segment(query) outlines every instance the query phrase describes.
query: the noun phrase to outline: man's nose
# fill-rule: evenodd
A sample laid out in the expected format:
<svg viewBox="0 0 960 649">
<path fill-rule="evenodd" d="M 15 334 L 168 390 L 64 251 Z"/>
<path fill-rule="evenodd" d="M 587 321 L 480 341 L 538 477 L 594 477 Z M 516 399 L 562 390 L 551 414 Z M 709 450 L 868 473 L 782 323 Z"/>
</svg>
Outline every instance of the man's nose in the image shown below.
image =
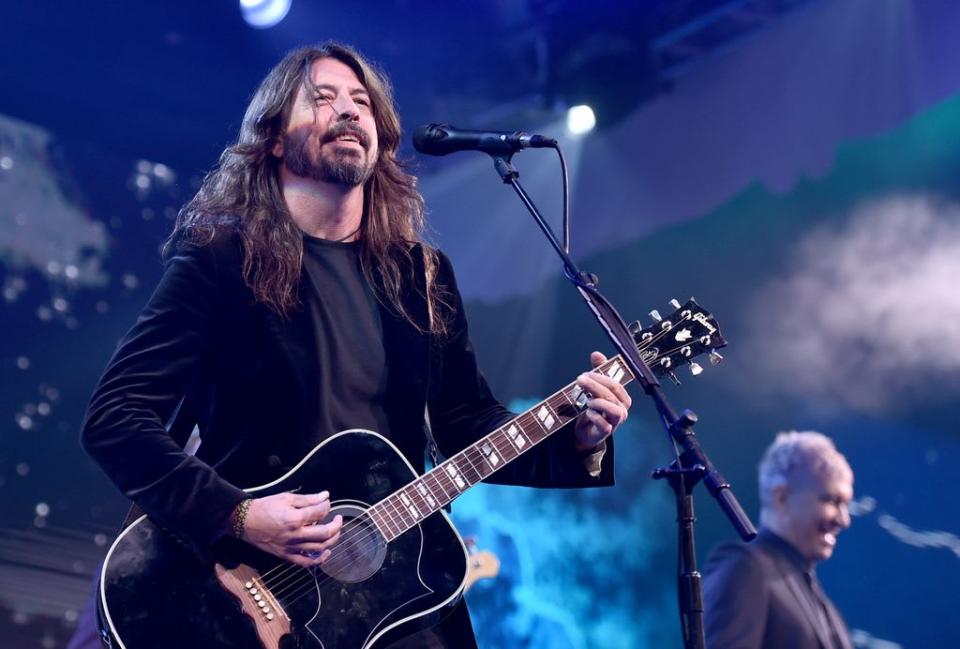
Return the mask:
<svg viewBox="0 0 960 649">
<path fill-rule="evenodd" d="M 356 104 L 351 97 L 344 95 L 339 95 L 331 102 L 331 106 L 339 119 L 346 120 L 352 120 L 359 118 L 359 111 Z"/>
<path fill-rule="evenodd" d="M 848 506 L 844 504 L 839 506 L 840 518 L 840 522 L 843 528 L 849 528 L 851 524 L 851 519 Z"/>
</svg>

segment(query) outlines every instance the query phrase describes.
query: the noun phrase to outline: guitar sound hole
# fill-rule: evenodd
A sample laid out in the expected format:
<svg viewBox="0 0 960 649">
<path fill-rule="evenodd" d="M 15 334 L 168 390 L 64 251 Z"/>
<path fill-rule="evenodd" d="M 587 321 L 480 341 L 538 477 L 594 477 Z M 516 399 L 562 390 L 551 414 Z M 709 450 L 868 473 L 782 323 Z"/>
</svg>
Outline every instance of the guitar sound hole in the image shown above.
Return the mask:
<svg viewBox="0 0 960 649">
<path fill-rule="evenodd" d="M 343 525 L 340 538 L 331 551 L 331 557 L 319 568 L 328 576 L 341 582 L 354 583 L 364 581 L 377 572 L 383 563 L 386 555 L 386 542 L 368 516 L 363 515 L 363 510 L 354 506 L 332 506 L 327 521 L 339 513 L 343 518 Z"/>
</svg>

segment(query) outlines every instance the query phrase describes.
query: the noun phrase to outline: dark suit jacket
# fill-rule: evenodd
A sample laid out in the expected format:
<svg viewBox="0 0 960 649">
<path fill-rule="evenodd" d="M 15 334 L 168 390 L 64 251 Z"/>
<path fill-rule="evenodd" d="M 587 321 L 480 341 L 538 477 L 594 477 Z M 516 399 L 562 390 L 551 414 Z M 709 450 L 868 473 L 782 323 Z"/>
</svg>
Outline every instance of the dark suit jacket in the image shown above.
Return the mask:
<svg viewBox="0 0 960 649">
<path fill-rule="evenodd" d="M 82 432 L 82 444 L 119 488 L 157 523 L 184 537 L 202 556 L 222 533 L 230 513 L 246 495 L 240 490 L 272 481 L 287 472 L 319 441 L 312 395 L 324 389 L 316 370 L 315 330 L 305 308 L 286 320 L 257 302 L 241 277 L 242 249 L 238 234 L 226 227 L 208 246 L 180 243 L 168 260 L 156 291 L 110 361 L 92 397 Z M 437 281 L 448 288 L 453 314 L 449 336 L 442 340 L 424 334 L 386 307 L 380 307 L 389 376 L 387 412 L 393 441 L 415 467 L 423 467 L 425 405 L 428 401 L 432 428 L 442 453 L 451 455 L 513 417 L 495 400 L 478 369 L 450 262 L 442 256 Z M 613 484 L 612 457 L 606 458 L 599 478 L 589 477 L 568 430 L 559 432 L 493 476 L 494 481 L 533 486 L 581 487 Z M 427 321 L 422 259 L 407 270 L 411 280 L 403 299 L 406 308 L 423 327 Z M 203 441 L 196 457 L 187 455 L 167 427 L 179 408 L 178 428 L 188 432 L 196 422 Z"/>
<path fill-rule="evenodd" d="M 708 559 L 704 571 L 704 623 L 708 649 L 833 649 L 834 645 L 822 623 L 804 573 L 803 559 L 785 541 L 767 530 L 761 530 L 760 534 L 752 543 L 729 543 L 718 546 Z M 838 630 L 844 649 L 851 649 L 846 626 L 833 604 L 824 597 L 830 618 Z"/>
</svg>

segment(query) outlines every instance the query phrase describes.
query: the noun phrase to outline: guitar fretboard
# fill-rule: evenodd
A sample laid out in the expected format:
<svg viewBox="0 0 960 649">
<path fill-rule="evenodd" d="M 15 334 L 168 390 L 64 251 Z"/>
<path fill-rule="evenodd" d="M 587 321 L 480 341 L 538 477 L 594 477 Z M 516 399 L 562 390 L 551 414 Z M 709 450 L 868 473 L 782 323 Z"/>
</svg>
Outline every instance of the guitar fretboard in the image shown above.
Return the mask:
<svg viewBox="0 0 960 649">
<path fill-rule="evenodd" d="M 369 508 L 367 513 L 388 542 L 419 523 L 423 519 L 441 509 L 465 491 L 525 453 L 582 413 L 589 397 L 576 383 L 571 383 L 560 390 L 440 464 L 419 478 Z M 616 356 L 594 370 L 613 378 L 624 386 L 634 378 L 621 357 Z"/>
</svg>

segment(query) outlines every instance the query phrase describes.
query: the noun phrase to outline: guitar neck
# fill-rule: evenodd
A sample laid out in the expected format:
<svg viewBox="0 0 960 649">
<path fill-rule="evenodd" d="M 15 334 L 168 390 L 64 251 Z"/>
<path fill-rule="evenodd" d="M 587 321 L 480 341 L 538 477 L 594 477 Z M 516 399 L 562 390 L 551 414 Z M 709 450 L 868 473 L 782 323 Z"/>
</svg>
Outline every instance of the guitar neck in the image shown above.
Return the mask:
<svg viewBox="0 0 960 649">
<path fill-rule="evenodd" d="M 446 460 L 419 478 L 369 508 L 368 513 L 387 541 L 391 541 L 426 517 L 440 510 L 464 492 L 502 468 L 548 438 L 556 431 L 580 415 L 586 407 L 588 395 L 573 381 L 549 397 Z M 593 370 L 602 373 L 625 385 L 634 379 L 621 356 L 616 356 Z"/>
</svg>

